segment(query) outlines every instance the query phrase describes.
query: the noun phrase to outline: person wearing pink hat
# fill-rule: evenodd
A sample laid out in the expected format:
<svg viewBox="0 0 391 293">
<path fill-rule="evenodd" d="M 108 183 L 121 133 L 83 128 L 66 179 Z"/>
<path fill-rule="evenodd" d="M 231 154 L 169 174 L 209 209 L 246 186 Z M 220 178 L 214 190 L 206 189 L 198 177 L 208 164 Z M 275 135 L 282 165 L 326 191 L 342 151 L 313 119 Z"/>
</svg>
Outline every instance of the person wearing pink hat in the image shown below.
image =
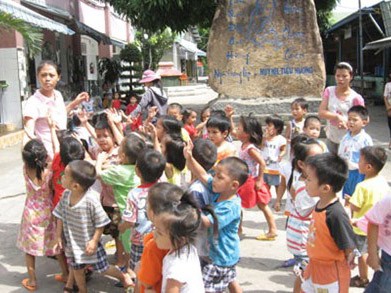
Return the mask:
<svg viewBox="0 0 391 293">
<path fill-rule="evenodd" d="M 156 118 L 162 115 L 166 115 L 167 111 L 167 105 L 168 99 L 165 93 L 164 94 L 161 78 L 158 74 L 151 70 L 147 70 L 143 72 L 142 78 L 139 82 L 145 85 L 145 92 L 142 96 L 140 101 L 138 105 L 131 114 L 132 117 L 137 117 L 138 115 L 151 107 L 157 107 L 157 113 Z"/>
</svg>

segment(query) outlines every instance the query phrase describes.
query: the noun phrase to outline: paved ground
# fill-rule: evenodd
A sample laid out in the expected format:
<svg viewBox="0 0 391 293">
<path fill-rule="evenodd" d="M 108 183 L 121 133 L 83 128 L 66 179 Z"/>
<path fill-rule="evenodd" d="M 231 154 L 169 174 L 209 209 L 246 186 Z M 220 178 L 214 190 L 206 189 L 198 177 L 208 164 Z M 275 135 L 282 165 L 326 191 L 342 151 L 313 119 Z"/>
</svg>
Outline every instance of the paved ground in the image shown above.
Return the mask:
<svg viewBox="0 0 391 293">
<path fill-rule="evenodd" d="M 238 279 L 245 292 L 292 292 L 293 276 L 290 269 L 284 269 L 280 268 L 281 263 L 289 257 L 285 243 L 285 219 L 281 213 L 276 214 L 276 219 L 279 231 L 279 236 L 275 242 L 262 242 L 255 240 L 256 236 L 267 227 L 263 215 L 256 209 L 244 211 L 244 231 L 246 236 L 241 243 L 241 261 L 238 267 Z M 20 153 L 21 145 L 0 150 L 0 237 L 1 241 L 0 250 L 0 292 L 26 292 L 20 285 L 21 280 L 27 276 L 24 262 L 24 255 L 15 246 L 17 234 L 25 197 L 24 181 L 22 175 L 22 165 Z M 53 278 L 53 274 L 59 271 L 56 262 L 45 257 L 37 258 L 36 266 L 39 284 L 39 292 L 61 292 L 62 284 L 57 283 Z M 367 130 L 373 138 L 376 145 L 388 146 L 389 135 L 384 112 L 382 107 L 370 107 L 371 121 Z M 114 281 L 107 278 L 95 275 L 89 284 L 90 292 L 122 292 L 122 290 L 113 287 Z M 391 182 L 391 164 L 390 159 L 382 172 L 389 182 Z M 353 293 L 364 292 L 360 289 L 350 289 Z M 387 151 L 391 158 L 391 152 Z M 111 254 L 110 260 L 114 260 Z"/>
</svg>

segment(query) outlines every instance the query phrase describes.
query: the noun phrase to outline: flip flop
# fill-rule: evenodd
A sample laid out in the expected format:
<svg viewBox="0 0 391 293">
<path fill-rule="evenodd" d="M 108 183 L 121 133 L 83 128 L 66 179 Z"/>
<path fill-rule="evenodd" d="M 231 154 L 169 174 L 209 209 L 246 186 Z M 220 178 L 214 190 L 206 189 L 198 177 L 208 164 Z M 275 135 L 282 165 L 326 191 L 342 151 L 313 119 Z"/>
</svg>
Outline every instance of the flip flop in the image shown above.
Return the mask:
<svg viewBox="0 0 391 293">
<path fill-rule="evenodd" d="M 55 273 L 54 278 L 57 282 L 66 283 L 67 283 L 67 278 L 65 278 L 61 275 L 63 274 L 56 274 Z"/>
<path fill-rule="evenodd" d="M 21 281 L 23 282 L 21 282 L 24 288 L 29 291 L 36 291 L 37 289 L 37 285 L 30 285 L 29 282 L 29 278 L 26 278 Z"/>
<path fill-rule="evenodd" d="M 350 283 L 350 287 L 353 287 L 364 288 L 368 285 L 369 281 L 368 279 L 362 279 L 358 276 L 354 276 L 356 277 L 351 278 Z"/>
<path fill-rule="evenodd" d="M 283 268 L 286 268 L 291 267 L 295 265 L 296 261 L 293 257 L 292 259 L 289 259 L 283 262 L 284 263 L 280 266 Z"/>
<path fill-rule="evenodd" d="M 277 235 L 261 234 L 255 238 L 257 239 L 255 240 L 266 241 L 275 241 L 277 236 Z"/>
<path fill-rule="evenodd" d="M 73 288 L 65 287 L 63 289 L 64 292 L 73 293 L 74 292 Z"/>
</svg>

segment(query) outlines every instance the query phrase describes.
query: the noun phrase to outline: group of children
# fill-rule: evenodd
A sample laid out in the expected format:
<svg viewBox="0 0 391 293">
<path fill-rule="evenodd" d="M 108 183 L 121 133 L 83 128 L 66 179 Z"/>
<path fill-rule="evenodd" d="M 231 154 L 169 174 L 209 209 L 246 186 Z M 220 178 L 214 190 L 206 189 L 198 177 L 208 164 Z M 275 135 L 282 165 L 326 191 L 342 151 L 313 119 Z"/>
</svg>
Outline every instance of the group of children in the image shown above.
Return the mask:
<svg viewBox="0 0 391 293">
<path fill-rule="evenodd" d="M 40 141 L 32 140 L 23 147 L 23 156 L 27 195 L 17 246 L 26 253 L 26 263 L 29 276 L 21 282 L 26 289 L 33 291 L 38 287 L 35 272 L 35 256 L 57 256 L 63 274 L 55 275 L 56 280 L 65 283 L 64 292 L 87 292 L 86 279 L 91 270 L 117 278 L 120 282 L 115 285 L 141 292 L 224 292 L 228 288 L 230 292 L 242 292 L 236 277 L 236 266 L 240 259 L 240 240 L 242 235 L 243 208 L 258 207 L 264 214 L 269 230 L 259 235 L 257 240 L 272 241 L 276 239 L 278 232 L 271 207 L 271 186 L 275 187 L 277 199 L 273 207 L 279 212 L 283 195 L 287 193 L 287 247 L 294 257 L 296 278 L 294 292 L 348 292 L 349 285 L 362 286 L 369 284 L 367 263 L 376 270 L 375 278 L 369 287 L 378 292 L 378 286 L 384 286 L 384 275 L 389 279 L 390 237 L 388 225 L 391 205 L 387 182 L 379 174 L 387 159 L 384 149 L 372 146 L 372 141 L 363 128 L 370 121 L 367 109 L 361 106 L 353 106 L 349 111 L 348 130 L 340 145 L 338 154 L 329 153 L 325 144 L 320 140 L 321 122 L 317 116 L 307 115 L 308 105 L 304 99 L 297 99 L 291 104 L 293 120 L 289 121 L 283 136 L 284 122 L 277 114 L 267 118 L 265 130 L 253 115 L 239 117 L 238 125 L 234 124 L 234 109 L 228 106 L 225 111 L 206 108 L 201 112 L 201 122 L 196 126 L 197 113 L 176 103 L 168 105 L 167 114 L 156 116 L 156 109 L 150 107 L 147 118 L 135 129 L 129 126 L 135 119 L 124 120 L 116 111 L 107 111 L 90 121 L 82 110 L 77 113 L 79 127 L 88 130 L 90 143 L 68 131 L 58 132 L 48 116 L 52 136 L 54 157 L 49 163 L 46 149 Z M 116 252 L 116 265 L 109 265 L 101 239 L 102 234 L 111 235 L 115 242 Z M 359 276 L 349 279 L 354 251 L 359 257 Z M 382 252 L 382 261 L 388 262 L 381 272 L 376 243 L 377 239 Z M 345 203 L 341 204 L 337 193 L 343 188 Z M 232 139 L 240 140 L 241 145 L 237 151 Z M 370 237 L 366 238 L 366 226 Z"/>
</svg>

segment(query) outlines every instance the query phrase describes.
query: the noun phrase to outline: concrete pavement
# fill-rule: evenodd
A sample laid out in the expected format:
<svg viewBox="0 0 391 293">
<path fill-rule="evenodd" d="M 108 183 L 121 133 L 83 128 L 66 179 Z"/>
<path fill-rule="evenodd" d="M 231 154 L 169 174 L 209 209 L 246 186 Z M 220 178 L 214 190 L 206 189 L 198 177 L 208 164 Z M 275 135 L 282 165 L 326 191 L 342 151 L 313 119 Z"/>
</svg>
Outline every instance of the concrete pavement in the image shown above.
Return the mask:
<svg viewBox="0 0 391 293">
<path fill-rule="evenodd" d="M 294 278 L 290 268 L 286 269 L 280 268 L 281 263 L 290 257 L 286 249 L 285 236 L 285 219 L 282 213 L 276 213 L 276 220 L 279 231 L 279 235 L 276 241 L 268 242 L 257 241 L 255 237 L 261 232 L 268 228 L 263 216 L 259 210 L 253 209 L 244 211 L 244 232 L 246 236 L 241 243 L 241 260 L 238 266 L 238 279 L 245 292 L 291 292 Z M 15 247 L 18 229 L 25 198 L 25 192 L 20 151 L 20 145 L 0 150 L 0 237 L 1 241 L 0 250 L 0 292 L 27 292 L 20 285 L 21 280 L 27 276 L 24 260 L 24 254 Z M 38 292 L 61 292 L 62 285 L 54 280 L 53 275 L 60 271 L 55 261 L 44 257 L 38 257 L 36 263 L 39 286 Z M 371 121 L 367 128 L 367 132 L 371 135 L 376 145 L 388 148 L 389 136 L 385 114 L 382 107 L 370 107 L 370 108 Z M 88 285 L 90 292 L 123 292 L 113 286 L 114 281 L 108 278 L 99 276 L 95 274 Z M 389 157 L 387 164 L 382 173 L 391 184 L 391 152 L 387 149 Z M 350 292 L 357 293 L 364 290 L 351 288 Z M 113 261 L 113 250 L 109 251 L 111 261 Z M 105 242 L 110 238 L 104 238 Z"/>
</svg>

